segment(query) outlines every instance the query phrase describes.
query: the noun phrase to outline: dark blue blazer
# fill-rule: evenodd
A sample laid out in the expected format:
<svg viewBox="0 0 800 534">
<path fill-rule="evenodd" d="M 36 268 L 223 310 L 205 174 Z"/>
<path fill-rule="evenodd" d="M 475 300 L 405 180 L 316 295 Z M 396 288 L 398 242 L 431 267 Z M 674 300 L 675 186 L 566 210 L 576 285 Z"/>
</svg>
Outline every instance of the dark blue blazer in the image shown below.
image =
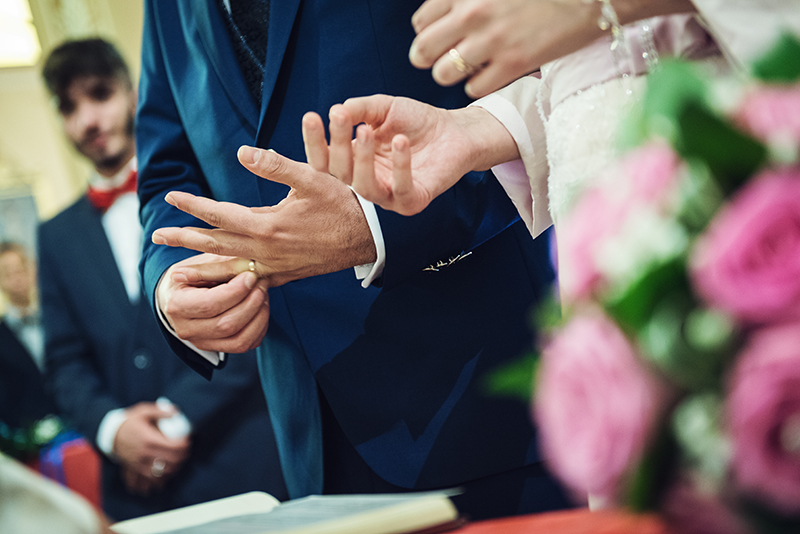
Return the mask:
<svg viewBox="0 0 800 534">
<path fill-rule="evenodd" d="M 352 269 L 293 282 L 270 290 L 271 320 L 264 357 L 268 359 L 271 336 L 284 335 L 314 375 L 345 434 L 370 467 L 387 482 L 407 488 L 430 488 L 455 484 L 522 466 L 538 459 L 527 406 L 486 395 L 482 380 L 497 366 L 520 357 L 531 348 L 529 309 L 543 294 L 552 276 L 544 242 L 534 242 L 491 173 L 472 173 L 416 217 L 406 217 L 377 209 L 386 245 L 386 267 L 378 285 L 363 290 Z M 469 103 L 462 89 L 437 87 L 428 72 L 413 69 L 406 56 L 414 34 L 409 21 L 419 2 L 354 0 L 272 0 L 261 108 L 255 106 L 237 64 L 223 20 L 214 2 L 183 0 L 164 2 L 146 1 L 137 133 L 143 222 L 146 236 L 143 271 L 147 295 L 152 299 L 156 283 L 166 269 L 193 252 L 150 244 L 149 235 L 160 226 L 197 226 L 199 222 L 164 203 L 164 194 L 173 189 L 246 205 L 274 205 L 287 195 L 287 187 L 253 176 L 236 161 L 237 147 L 254 143 L 298 161 L 305 161 L 300 127 L 302 115 L 311 109 L 326 117 L 330 106 L 349 97 L 379 93 L 405 95 L 451 109 Z M 174 349 L 204 375 L 212 373 L 209 364 L 177 342 Z M 425 269 L 467 251 L 473 254 L 440 270 Z M 271 382 L 281 379 L 267 374 L 264 390 L 273 409 Z M 285 403 L 279 418 L 303 417 Z"/>
<path fill-rule="evenodd" d="M 45 388 L 44 378 L 28 351 L 21 343 L 5 321 L 0 318 L 0 420 L 13 429 L 26 428 L 34 422 L 56 411 L 51 398 Z"/>
<path fill-rule="evenodd" d="M 107 411 L 166 396 L 182 411 L 193 425 L 191 457 L 180 473 L 166 485 L 163 491 L 148 498 L 133 496 L 124 489 L 117 464 L 103 457 L 103 507 L 115 521 L 253 490 L 265 491 L 286 498 L 273 436 L 253 354 L 242 355 L 231 361 L 228 370 L 209 382 L 177 360 L 164 339 L 144 297 L 135 305 L 130 302 L 101 222 L 101 216 L 84 197 L 39 228 L 39 275 L 48 375 L 59 408 L 81 433 L 94 443 L 99 425 Z"/>
</svg>

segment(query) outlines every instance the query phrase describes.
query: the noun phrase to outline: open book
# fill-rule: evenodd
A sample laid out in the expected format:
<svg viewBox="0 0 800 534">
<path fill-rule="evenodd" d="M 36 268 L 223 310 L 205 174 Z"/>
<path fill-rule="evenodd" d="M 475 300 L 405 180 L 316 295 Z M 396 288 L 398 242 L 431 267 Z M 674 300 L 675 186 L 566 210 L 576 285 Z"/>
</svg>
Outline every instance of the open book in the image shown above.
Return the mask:
<svg viewBox="0 0 800 534">
<path fill-rule="evenodd" d="M 418 532 L 439 532 L 455 528 L 463 523 L 446 493 L 436 492 L 390 494 L 311 496 L 282 503 L 268 494 L 261 492 L 252 492 L 240 495 L 116 523 L 110 527 L 117 534 L 349 534 L 396 534 Z"/>
</svg>

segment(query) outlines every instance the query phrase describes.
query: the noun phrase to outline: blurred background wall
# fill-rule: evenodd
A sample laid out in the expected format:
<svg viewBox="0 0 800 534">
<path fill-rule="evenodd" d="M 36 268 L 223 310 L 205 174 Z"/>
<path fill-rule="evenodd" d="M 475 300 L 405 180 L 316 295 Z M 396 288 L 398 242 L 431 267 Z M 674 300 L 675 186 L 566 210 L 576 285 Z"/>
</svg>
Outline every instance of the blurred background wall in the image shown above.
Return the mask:
<svg viewBox="0 0 800 534">
<path fill-rule="evenodd" d="M 33 247 L 35 221 L 48 219 L 73 202 L 85 189 L 89 168 L 66 140 L 61 130 L 60 119 L 51 103 L 41 80 L 42 61 L 52 49 L 64 40 L 99 35 L 112 41 L 118 46 L 131 68 L 134 79 L 138 80 L 143 9 L 141 0 L 0 0 L 0 240 L 11 239 L 22 241 Z M 33 34 L 38 40 L 39 50 L 26 50 L 14 57 L 25 38 L 20 32 Z"/>
</svg>

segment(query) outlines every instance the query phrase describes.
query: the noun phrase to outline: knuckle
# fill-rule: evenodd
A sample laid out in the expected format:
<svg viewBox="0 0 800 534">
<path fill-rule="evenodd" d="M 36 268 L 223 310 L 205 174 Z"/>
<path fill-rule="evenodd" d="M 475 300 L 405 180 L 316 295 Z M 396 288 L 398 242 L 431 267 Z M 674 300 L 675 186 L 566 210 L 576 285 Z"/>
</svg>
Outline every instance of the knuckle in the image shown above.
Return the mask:
<svg viewBox="0 0 800 534">
<path fill-rule="evenodd" d="M 470 27 L 483 26 L 486 21 L 490 18 L 490 5 L 480 2 L 478 3 L 472 3 L 464 8 L 460 15 L 460 22 L 463 27 Z"/>
<path fill-rule="evenodd" d="M 205 300 L 200 300 L 202 301 L 198 302 L 195 308 L 195 314 L 199 317 L 207 317 L 213 314 L 213 309 L 211 303 Z"/>
<path fill-rule="evenodd" d="M 216 228 L 221 226 L 221 219 L 218 213 L 211 211 L 206 214 L 204 218 L 210 225 Z"/>
<path fill-rule="evenodd" d="M 239 332 L 238 326 L 232 318 L 226 317 L 222 317 L 217 323 L 216 328 L 217 332 L 221 337 L 225 338 L 230 337 L 234 335 Z"/>
<path fill-rule="evenodd" d="M 274 175 L 284 174 L 286 170 L 286 165 L 283 159 L 273 154 L 266 153 L 268 154 L 263 154 L 259 160 L 260 168 L 265 174 Z"/>
<path fill-rule="evenodd" d="M 432 48 L 425 40 L 419 40 L 417 44 L 416 51 L 418 57 L 424 64 L 429 65 L 433 63 L 439 57 L 436 57 Z"/>
<path fill-rule="evenodd" d="M 222 247 L 216 240 L 212 239 L 207 239 L 206 243 L 204 248 L 209 252 L 216 255 L 223 255 Z"/>
</svg>

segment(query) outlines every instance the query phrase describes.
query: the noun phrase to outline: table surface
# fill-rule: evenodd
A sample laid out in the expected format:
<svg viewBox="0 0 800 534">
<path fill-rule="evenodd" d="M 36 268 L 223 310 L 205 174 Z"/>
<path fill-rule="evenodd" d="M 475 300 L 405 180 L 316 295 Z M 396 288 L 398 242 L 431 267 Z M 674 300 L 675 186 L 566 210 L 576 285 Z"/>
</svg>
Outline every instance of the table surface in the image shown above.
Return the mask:
<svg viewBox="0 0 800 534">
<path fill-rule="evenodd" d="M 665 524 L 653 515 L 635 515 L 622 511 L 609 510 L 593 511 L 586 509 L 577 509 L 513 517 L 469 523 L 457 530 L 455 534 L 532 534 L 536 533 L 561 534 L 670 534 Z"/>
</svg>

